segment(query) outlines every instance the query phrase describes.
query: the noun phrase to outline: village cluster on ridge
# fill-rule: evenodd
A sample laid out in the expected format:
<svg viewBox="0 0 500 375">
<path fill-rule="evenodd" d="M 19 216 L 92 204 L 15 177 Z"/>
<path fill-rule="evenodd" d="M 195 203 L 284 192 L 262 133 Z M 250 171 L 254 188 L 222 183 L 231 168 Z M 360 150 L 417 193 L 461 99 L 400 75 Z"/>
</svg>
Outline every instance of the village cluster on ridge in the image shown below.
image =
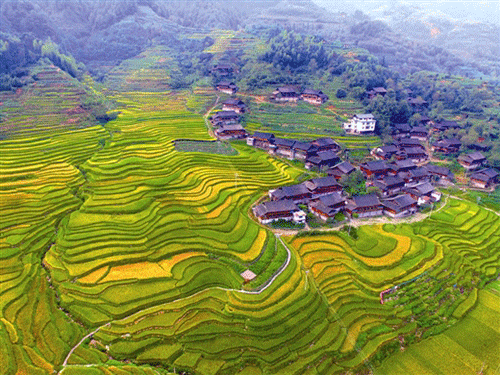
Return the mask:
<svg viewBox="0 0 500 375">
<path fill-rule="evenodd" d="M 278 186 L 268 192 L 269 200 L 253 206 L 253 213 L 260 223 L 267 224 L 281 220 L 302 224 L 306 223 L 307 211 L 324 221 L 331 221 L 339 212 L 350 218 L 384 216 L 399 218 L 415 214 L 418 210 L 440 200 L 441 194 L 435 185 L 452 186 L 456 178 L 450 169 L 430 163 L 430 152 L 457 156 L 462 146 L 459 140 L 439 137 L 447 129 L 460 127 L 454 120 L 436 122 L 422 114 L 419 125 L 413 127 L 405 123 L 392 125 L 393 143 L 374 148 L 371 152 L 372 160 L 356 165 L 341 159 L 342 149 L 336 141 L 328 137 L 319 138 L 311 141 L 280 138 L 271 133 L 257 132 L 249 135 L 241 123 L 241 115 L 247 112 L 247 107 L 241 99 L 231 97 L 223 102 L 221 111 L 215 113 L 209 118 L 219 140 L 246 139 L 247 144 L 288 160 L 298 160 L 305 163 L 305 168 L 324 172 L 328 176 L 312 179 L 292 186 Z M 468 181 L 470 186 L 481 189 L 490 188 L 498 182 L 499 173 L 488 166 L 480 144 L 476 144 L 471 153 L 461 153 L 457 160 L 463 168 L 472 172 Z M 275 88 L 268 100 L 277 103 L 295 103 L 302 101 L 315 105 L 321 105 L 330 99 L 322 91 L 307 88 L 301 91 L 291 85 Z M 355 114 L 343 127 L 346 133 L 360 136 L 373 134 L 376 128 L 376 119 L 371 113 Z M 375 187 L 374 192 L 363 195 L 349 195 L 339 182 L 359 170 L 366 181 L 366 188 Z M 215 88 L 219 92 L 233 96 L 239 89 L 232 81 L 220 81 Z M 413 109 L 420 111 L 428 106 L 427 101 L 409 96 L 407 101 Z M 371 99 L 388 91 L 382 87 L 375 87 L 366 94 Z M 233 68 L 221 65 L 214 68 L 220 75 L 229 75 Z M 437 135 L 439 140 L 429 145 L 429 134 Z"/>
</svg>

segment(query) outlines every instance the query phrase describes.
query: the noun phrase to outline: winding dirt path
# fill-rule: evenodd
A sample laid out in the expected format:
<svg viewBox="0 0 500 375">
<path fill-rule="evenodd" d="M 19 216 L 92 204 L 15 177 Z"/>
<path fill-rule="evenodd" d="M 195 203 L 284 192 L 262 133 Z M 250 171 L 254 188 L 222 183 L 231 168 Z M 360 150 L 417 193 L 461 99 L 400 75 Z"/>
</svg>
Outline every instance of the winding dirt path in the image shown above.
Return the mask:
<svg viewBox="0 0 500 375">
<path fill-rule="evenodd" d="M 212 128 L 209 122 L 208 117 L 209 117 L 211 112 L 215 109 L 218 104 L 220 99 L 219 95 L 217 95 L 216 98 L 216 100 L 213 106 L 207 111 L 203 117 L 207 128 L 208 133 L 211 137 L 216 138 Z"/>
<path fill-rule="evenodd" d="M 101 328 L 108 326 L 112 323 L 109 322 L 99 327 L 82 338 L 70 351 L 66 357 L 62 365 L 63 368 L 57 374 L 61 374 L 64 369 L 67 365 L 67 363 L 70 357 L 77 348 L 88 338 L 92 336 L 98 332 Z"/>
</svg>

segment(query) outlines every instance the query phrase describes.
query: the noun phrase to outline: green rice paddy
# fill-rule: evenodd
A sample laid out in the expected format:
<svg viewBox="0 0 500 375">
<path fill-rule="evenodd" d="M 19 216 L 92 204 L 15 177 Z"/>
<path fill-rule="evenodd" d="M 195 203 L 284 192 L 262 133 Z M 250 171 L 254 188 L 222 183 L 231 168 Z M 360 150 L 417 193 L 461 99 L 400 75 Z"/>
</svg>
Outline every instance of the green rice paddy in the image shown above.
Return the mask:
<svg viewBox="0 0 500 375">
<path fill-rule="evenodd" d="M 175 150 L 174 140 L 210 141 L 203 117 L 193 110 L 189 93 L 154 93 L 122 92 L 113 94 L 121 115 L 104 126 L 64 126 L 52 110 L 59 107 L 60 94 L 82 89 L 53 70 L 52 75 L 18 98 L 6 124 L 8 137 L 0 142 L 0 204 L 2 208 L 0 247 L 0 366 L 6 374 L 44 374 L 62 370 L 62 374 L 146 374 L 176 369 L 195 374 L 337 374 L 376 369 L 388 353 L 422 339 L 414 348 L 424 347 L 430 334 L 446 334 L 458 344 L 460 325 L 484 328 L 484 354 L 467 347 L 472 368 L 481 360 L 492 369 L 494 348 L 488 334 L 495 331 L 488 313 L 479 309 L 486 294 L 484 286 L 499 275 L 500 216 L 471 202 L 450 198 L 446 206 L 426 220 L 409 225 L 383 225 L 359 228 L 357 241 L 342 232 L 310 236 L 277 238 L 270 230 L 257 224 L 249 215 L 252 204 L 272 188 L 295 182 L 302 170 L 238 141 L 230 144 L 238 153 L 231 155 L 195 150 Z M 30 103 L 44 102 L 35 127 L 27 117 Z M 259 275 L 247 284 L 240 273 L 248 268 Z M 99 328 L 92 338 L 76 346 L 85 335 Z M 78 95 L 74 94 L 66 106 L 75 108 Z M 397 367 L 389 366 L 385 373 L 399 374 Z M 62 365 L 71 349 L 75 348 L 63 370 Z M 384 304 L 380 304 L 380 293 L 386 290 Z"/>
</svg>

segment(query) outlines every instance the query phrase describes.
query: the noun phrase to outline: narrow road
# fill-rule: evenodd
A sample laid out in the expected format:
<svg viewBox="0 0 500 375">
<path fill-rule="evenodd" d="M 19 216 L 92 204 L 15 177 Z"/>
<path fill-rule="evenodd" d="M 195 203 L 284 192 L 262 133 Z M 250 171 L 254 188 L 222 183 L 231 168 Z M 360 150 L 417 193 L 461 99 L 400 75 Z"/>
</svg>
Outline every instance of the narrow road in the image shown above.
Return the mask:
<svg viewBox="0 0 500 375">
<path fill-rule="evenodd" d="M 91 332 L 82 338 L 79 343 L 72 348 L 66 357 L 62 365 L 63 367 L 64 368 L 60 370 L 58 374 L 60 374 L 64 369 L 67 365 L 67 363 L 70 357 L 77 348 L 88 338 L 94 335 L 95 334 L 102 328 L 110 325 L 112 323 L 107 323 L 104 325 L 99 327 L 95 330 Z"/>
<path fill-rule="evenodd" d="M 216 138 L 212 128 L 210 124 L 209 123 L 208 117 L 209 117 L 211 112 L 215 109 L 218 104 L 220 99 L 219 95 L 217 95 L 216 98 L 216 100 L 214 104 L 206 113 L 203 117 L 204 117 L 205 124 L 207 128 L 208 133 L 211 137 Z"/>
<path fill-rule="evenodd" d="M 266 290 L 269 286 L 271 286 L 275 279 L 282 274 L 282 273 L 287 267 L 291 259 L 291 253 L 289 249 L 286 245 L 281 238 L 279 234 L 275 234 L 275 235 L 279 240 L 285 248 L 287 252 L 287 258 L 284 264 L 279 268 L 277 273 L 265 283 L 261 286 L 253 291 L 249 291 L 239 290 L 239 292 L 246 294 L 259 294 Z"/>
<path fill-rule="evenodd" d="M 285 270 L 288 266 L 290 262 L 291 258 L 291 252 L 288 247 L 283 241 L 280 236 L 281 235 L 276 234 L 276 236 L 285 248 L 287 252 L 287 259 L 274 275 L 263 284 L 255 290 L 249 291 L 244 290 L 240 289 L 216 287 L 212 288 L 205 289 L 189 296 L 178 299 L 167 303 L 173 303 L 189 298 L 191 298 L 208 290 L 213 290 L 215 289 L 225 291 L 247 294 L 255 295 L 259 295 L 272 285 L 272 284 Z M 100 329 L 111 325 L 111 322 L 109 322 L 99 327 L 82 338 L 79 343 L 72 348 L 66 357 L 62 365 L 62 369 L 57 374 L 61 374 L 66 367 L 68 361 L 70 357 L 77 348 L 88 338 L 92 336 L 97 333 Z M 139 312 L 144 312 L 148 310 L 157 308 L 159 306 L 154 306 Z M 80 365 L 78 366 L 89 367 L 94 365 Z M 120 319 L 123 320 L 129 318 L 127 317 Z M 138 313 L 136 311 L 133 315 Z"/>
</svg>

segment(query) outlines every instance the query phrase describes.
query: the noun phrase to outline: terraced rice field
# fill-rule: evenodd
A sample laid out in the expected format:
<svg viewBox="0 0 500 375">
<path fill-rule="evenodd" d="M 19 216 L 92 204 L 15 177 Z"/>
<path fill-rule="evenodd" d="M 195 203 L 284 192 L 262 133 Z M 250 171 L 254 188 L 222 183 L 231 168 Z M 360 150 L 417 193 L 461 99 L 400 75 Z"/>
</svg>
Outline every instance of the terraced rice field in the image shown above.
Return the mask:
<svg viewBox="0 0 500 375">
<path fill-rule="evenodd" d="M 150 364 L 197 374 L 332 374 L 374 368 L 389 349 L 397 349 L 411 338 L 437 333 L 461 319 L 469 319 L 474 293 L 499 274 L 500 217 L 471 203 L 450 198 L 449 205 L 423 222 L 399 226 L 387 225 L 361 228 L 358 241 L 343 233 L 280 239 L 250 218 L 250 206 L 269 189 L 293 182 L 303 172 L 241 142 L 233 142 L 236 155 L 176 151 L 174 139 L 210 140 L 202 115 L 187 111 L 191 104 L 185 93 L 122 93 L 114 95 L 121 113 L 118 119 L 105 125 L 77 129 L 60 127 L 60 121 L 42 116 L 44 127 L 55 129 L 48 133 L 26 133 L 29 126 L 12 127 L 12 137 L 0 142 L 0 204 L 2 208 L 0 248 L 0 351 L 0 367 L 7 373 L 43 374 L 61 370 L 62 374 L 161 373 Z M 70 82 L 62 78 L 61 87 L 40 85 L 36 94 L 53 104 L 59 90 L 68 90 Z M 259 276 L 246 284 L 240 273 L 248 268 Z M 108 359 L 131 360 L 131 364 L 118 364 Z M 387 291 L 381 305 L 380 292 Z M 92 337 L 78 344 L 89 332 Z"/>
<path fill-rule="evenodd" d="M 325 235 L 293 238 L 289 240 L 303 262 L 302 266 L 315 282 L 320 292 L 326 299 L 338 322 L 343 328 L 335 346 L 349 358 L 339 363 L 348 367 L 361 365 L 373 371 L 380 358 L 376 354 L 371 362 L 365 362 L 376 349 L 385 346 L 384 351 L 397 350 L 418 338 L 441 332 L 451 326 L 475 305 L 471 302 L 478 289 L 488 280 L 498 277 L 500 268 L 500 255 L 498 241 L 500 237 L 499 216 L 467 202 L 452 199 L 446 208 L 425 221 L 408 225 L 393 226 L 388 224 L 361 228 L 358 240 L 354 240 L 346 234 Z M 495 341 L 487 339 L 488 350 L 495 351 Z M 386 366 L 386 373 L 405 373 L 396 371 Z M 480 330 L 479 336 L 489 336 L 489 332 Z M 380 303 L 380 294 L 385 291 L 383 298 L 384 305 Z M 354 355 L 351 349 L 357 349 L 358 353 Z"/>
<path fill-rule="evenodd" d="M 374 373 L 378 375 L 401 373 L 412 375 L 433 374 L 450 374 L 465 375 L 482 373 L 486 375 L 491 374 L 497 374 L 500 369 L 500 326 L 498 319 L 500 312 L 500 282 L 497 281 L 472 296 L 473 310 L 463 320 L 447 331 L 408 348 L 403 352 L 397 354 L 385 361 L 381 367 Z"/>
</svg>

